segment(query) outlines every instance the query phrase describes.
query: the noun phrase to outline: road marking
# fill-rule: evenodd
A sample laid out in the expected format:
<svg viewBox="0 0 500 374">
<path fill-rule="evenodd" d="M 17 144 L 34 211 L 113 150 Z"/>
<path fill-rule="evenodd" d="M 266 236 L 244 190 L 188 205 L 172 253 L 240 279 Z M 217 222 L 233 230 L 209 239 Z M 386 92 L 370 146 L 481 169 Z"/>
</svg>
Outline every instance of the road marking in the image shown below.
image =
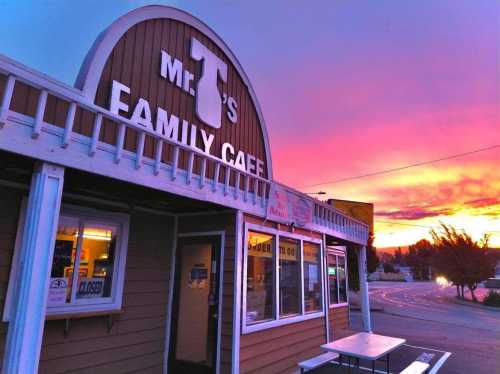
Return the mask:
<svg viewBox="0 0 500 374">
<path fill-rule="evenodd" d="M 428 374 L 436 374 L 441 367 L 442 367 L 445 362 L 451 355 L 451 353 L 450 352 L 446 352 L 437 362 L 432 368 L 429 372 Z"/>
<path fill-rule="evenodd" d="M 443 365 L 447 359 L 451 356 L 451 352 L 444 351 L 436 349 L 425 347 L 416 346 L 407 344 L 402 344 L 405 346 L 418 349 L 433 351 L 437 352 L 444 353 L 431 369 L 428 374 L 434 374 L 438 372 L 438 371 Z"/>
</svg>

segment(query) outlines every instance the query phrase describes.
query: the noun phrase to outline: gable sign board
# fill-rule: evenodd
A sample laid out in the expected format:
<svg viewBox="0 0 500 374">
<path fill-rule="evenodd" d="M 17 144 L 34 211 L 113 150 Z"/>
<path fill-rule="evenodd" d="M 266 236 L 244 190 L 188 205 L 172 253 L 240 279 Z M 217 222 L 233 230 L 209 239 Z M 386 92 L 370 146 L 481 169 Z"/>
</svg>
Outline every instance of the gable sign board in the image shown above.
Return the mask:
<svg viewBox="0 0 500 374">
<path fill-rule="evenodd" d="M 272 183 L 270 191 L 267 209 L 267 219 L 287 224 L 293 224 L 299 227 L 303 227 L 313 222 L 313 211 L 314 207 L 313 202 L 298 194 L 290 190 L 284 188 L 276 183 Z"/>
<path fill-rule="evenodd" d="M 190 15 L 179 10 L 163 6 L 149 6 L 132 11 L 116 21 L 98 38 L 86 59 L 79 74 L 76 85 L 94 103 L 130 120 L 140 128 L 146 129 L 171 142 L 183 145 L 197 152 L 217 157 L 223 162 L 260 177 L 272 178 L 270 154 L 266 129 L 255 95 L 247 78 L 237 60 L 221 39 L 203 23 Z M 145 145 L 145 156 L 154 155 L 154 140 L 148 136 Z M 125 141 L 125 147 L 134 148 L 138 135 L 128 132 Z M 112 137 L 116 132 L 109 122 L 103 125 L 103 137 Z M 168 159 L 169 150 L 166 146 L 164 159 Z"/>
</svg>

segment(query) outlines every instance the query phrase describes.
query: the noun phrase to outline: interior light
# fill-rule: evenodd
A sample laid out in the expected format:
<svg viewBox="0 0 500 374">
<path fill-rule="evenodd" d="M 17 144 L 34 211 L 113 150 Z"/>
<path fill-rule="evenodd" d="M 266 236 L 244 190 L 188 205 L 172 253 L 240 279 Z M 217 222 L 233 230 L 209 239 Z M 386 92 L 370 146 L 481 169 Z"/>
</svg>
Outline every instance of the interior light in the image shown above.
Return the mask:
<svg viewBox="0 0 500 374">
<path fill-rule="evenodd" d="M 111 231 L 103 230 L 84 230 L 83 238 L 94 240 L 109 241 L 113 240 L 112 239 L 112 233 Z M 77 232 L 76 232 L 74 237 L 78 237 L 79 233 Z"/>
</svg>

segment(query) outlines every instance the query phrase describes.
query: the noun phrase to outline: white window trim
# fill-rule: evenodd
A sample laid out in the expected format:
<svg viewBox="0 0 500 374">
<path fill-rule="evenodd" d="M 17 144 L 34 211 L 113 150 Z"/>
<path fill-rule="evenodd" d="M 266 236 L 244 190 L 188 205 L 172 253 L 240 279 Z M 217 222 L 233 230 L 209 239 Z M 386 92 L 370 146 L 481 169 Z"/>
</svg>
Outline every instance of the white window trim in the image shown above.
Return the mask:
<svg viewBox="0 0 500 374">
<path fill-rule="evenodd" d="M 327 265 L 326 274 L 327 279 L 326 283 L 328 288 L 328 304 L 330 309 L 334 309 L 338 308 L 347 307 L 349 304 L 349 288 L 348 281 L 347 254 L 346 247 L 332 247 L 328 246 L 326 252 L 326 267 Z M 330 302 L 330 285 L 328 277 L 329 277 L 328 270 L 328 255 L 333 255 L 336 257 L 336 261 L 337 275 L 338 273 L 338 257 L 344 257 L 344 261 L 346 284 L 346 295 L 347 301 L 343 302 L 333 303 Z M 340 289 L 337 281 L 337 301 L 340 297 Z"/>
<path fill-rule="evenodd" d="M 343 302 L 343 303 L 334 304 L 330 304 L 330 309 L 343 308 L 348 306 L 349 304 L 347 302 Z"/>
<path fill-rule="evenodd" d="M 300 322 L 325 316 L 325 306 L 326 306 L 323 289 L 325 282 L 324 267 L 322 259 L 324 255 L 324 248 L 322 240 L 303 235 L 278 230 L 273 228 L 251 223 L 245 223 L 243 253 L 243 271 L 242 294 L 242 334 L 248 334 L 253 332 L 260 331 L 285 325 Z M 247 285 L 248 235 L 249 231 L 255 231 L 275 236 L 274 243 L 274 254 L 275 268 L 274 277 L 275 285 L 274 310 L 274 319 L 251 324 L 247 324 L 246 318 L 247 304 Z M 278 273 L 279 261 L 279 240 L 280 236 L 292 239 L 296 239 L 300 241 L 301 276 L 301 314 L 287 317 L 279 317 L 279 277 Z M 321 275 L 320 284 L 322 288 L 321 293 L 321 307 L 319 311 L 304 313 L 305 307 L 303 293 L 303 241 L 318 244 L 320 245 L 320 271 Z"/>
<path fill-rule="evenodd" d="M 110 297 L 95 299 L 87 299 L 77 300 L 70 305 L 64 305 L 47 307 L 46 316 L 77 316 L 81 314 L 87 315 L 92 313 L 113 312 L 117 312 L 121 311 L 122 304 L 126 262 L 128 246 L 129 227 L 130 221 L 129 214 L 110 212 L 67 204 L 62 204 L 60 216 L 76 216 L 79 220 L 88 221 L 101 224 L 110 224 L 118 226 L 115 261 L 113 272 L 112 288 Z M 2 318 L 2 322 L 9 322 L 13 304 L 13 294 L 18 275 L 18 261 L 25 221 L 27 203 L 27 199 L 24 198 L 21 205 L 21 209 L 17 228 L 15 245 L 10 273 L 5 305 Z"/>
</svg>

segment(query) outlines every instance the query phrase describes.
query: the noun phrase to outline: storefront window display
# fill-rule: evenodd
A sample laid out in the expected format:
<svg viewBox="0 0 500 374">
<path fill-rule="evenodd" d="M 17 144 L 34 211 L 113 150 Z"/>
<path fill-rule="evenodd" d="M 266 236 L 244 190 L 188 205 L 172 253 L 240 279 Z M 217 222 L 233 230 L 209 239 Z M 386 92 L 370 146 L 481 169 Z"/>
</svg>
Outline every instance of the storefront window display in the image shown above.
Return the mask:
<svg viewBox="0 0 500 374">
<path fill-rule="evenodd" d="M 303 241 L 303 252 L 304 256 L 303 263 L 304 285 L 304 305 L 306 313 L 317 311 L 320 311 L 322 306 L 321 277 L 321 249 L 319 244 Z"/>
<path fill-rule="evenodd" d="M 282 233 L 276 230 L 262 228 L 262 232 L 253 229 L 247 231 L 245 281 L 246 293 L 244 297 L 245 318 L 244 331 L 248 332 L 287 323 L 323 314 L 322 287 L 321 244 L 292 233 Z"/>
<path fill-rule="evenodd" d="M 273 299 L 274 289 L 274 237 L 270 235 L 256 232 L 249 232 L 248 239 L 247 278 L 247 308 L 246 319 L 248 324 L 274 319 L 274 303 Z"/>
<path fill-rule="evenodd" d="M 110 213 L 72 206 L 63 206 L 59 219 L 54 246 L 48 291 L 47 310 L 47 315 L 58 315 L 112 311 L 119 310 L 121 305 L 128 237 L 128 230 L 129 220 L 126 214 Z M 13 285 L 9 284 L 8 301 L 10 300 Z M 8 315 L 11 307 L 7 305 Z M 21 249 L 16 246 L 16 253 Z M 23 235 L 21 230 L 17 235 Z"/>
</svg>

